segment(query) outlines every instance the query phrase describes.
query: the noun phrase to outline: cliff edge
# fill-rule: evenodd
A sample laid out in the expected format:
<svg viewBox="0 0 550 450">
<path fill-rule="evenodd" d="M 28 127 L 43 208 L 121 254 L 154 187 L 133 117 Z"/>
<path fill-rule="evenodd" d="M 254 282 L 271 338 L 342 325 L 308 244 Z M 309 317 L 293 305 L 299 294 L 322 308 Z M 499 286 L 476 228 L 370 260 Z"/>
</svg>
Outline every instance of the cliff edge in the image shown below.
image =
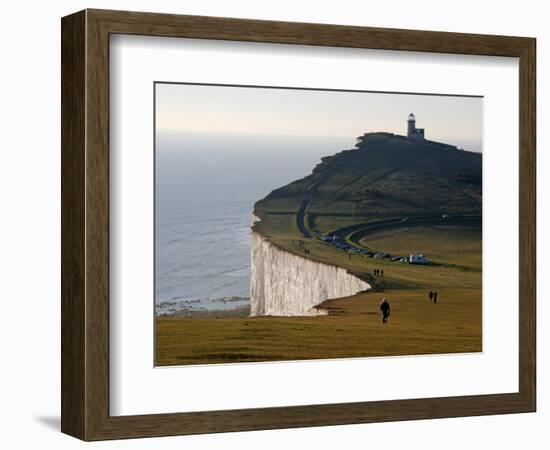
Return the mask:
<svg viewBox="0 0 550 450">
<path fill-rule="evenodd" d="M 326 315 L 328 311 L 315 307 L 326 300 L 349 296 L 370 289 L 371 285 L 351 274 L 345 269 L 337 266 L 319 262 L 299 256 L 278 247 L 257 232 L 253 231 L 251 247 L 251 316 L 309 316 Z"/>
<path fill-rule="evenodd" d="M 372 265 L 366 258 L 379 257 L 390 258 L 390 254 L 375 251 L 362 243 L 362 237 L 372 229 L 407 224 L 430 224 L 480 221 L 482 201 L 482 154 L 460 150 L 450 145 L 428 141 L 417 142 L 402 136 L 386 133 L 366 133 L 357 148 L 342 151 L 323 158 L 310 174 L 273 191 L 254 205 L 254 223 L 252 227 L 251 273 L 251 316 L 266 315 L 297 316 L 327 314 L 318 305 L 327 300 L 350 296 L 372 288 L 383 289 L 388 280 L 384 279 L 381 286 L 372 276 L 370 270 Z"/>
</svg>

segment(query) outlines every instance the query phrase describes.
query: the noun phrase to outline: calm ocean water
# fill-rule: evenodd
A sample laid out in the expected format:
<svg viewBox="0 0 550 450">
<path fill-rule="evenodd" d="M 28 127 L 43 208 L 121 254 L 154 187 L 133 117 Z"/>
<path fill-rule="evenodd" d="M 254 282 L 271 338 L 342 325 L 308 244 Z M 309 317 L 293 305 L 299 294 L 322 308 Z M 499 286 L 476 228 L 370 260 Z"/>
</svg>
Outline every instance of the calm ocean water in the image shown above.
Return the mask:
<svg viewBox="0 0 550 450">
<path fill-rule="evenodd" d="M 241 135 L 199 135 L 159 132 L 157 136 L 156 154 L 155 291 L 157 314 L 168 314 L 185 310 L 211 310 L 230 309 L 247 305 L 249 301 L 250 263 L 250 229 L 253 204 L 272 190 L 309 174 L 322 157 L 353 145 L 340 139 L 318 139 Z"/>
</svg>

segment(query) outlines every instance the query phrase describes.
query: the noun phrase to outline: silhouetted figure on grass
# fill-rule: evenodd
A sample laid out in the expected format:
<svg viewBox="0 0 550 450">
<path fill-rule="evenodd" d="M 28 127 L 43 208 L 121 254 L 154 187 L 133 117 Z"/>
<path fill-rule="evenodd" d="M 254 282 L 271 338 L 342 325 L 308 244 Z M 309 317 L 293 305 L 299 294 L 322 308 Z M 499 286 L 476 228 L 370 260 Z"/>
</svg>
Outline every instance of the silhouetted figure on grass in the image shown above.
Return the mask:
<svg viewBox="0 0 550 450">
<path fill-rule="evenodd" d="M 386 298 L 384 298 L 383 301 L 380 306 L 380 309 L 382 313 L 382 319 L 384 324 L 386 324 L 390 315 L 390 305 Z"/>
<path fill-rule="evenodd" d="M 437 298 L 438 294 L 439 293 L 435 292 L 433 294 L 433 301 L 435 305 L 437 302 Z"/>
<path fill-rule="evenodd" d="M 381 277 L 385 276 L 384 275 L 384 271 L 382 269 L 380 272 Z"/>
<path fill-rule="evenodd" d="M 433 298 L 434 294 L 432 290 L 431 292 L 430 290 L 429 295 L 430 302 L 433 302 Z"/>
</svg>

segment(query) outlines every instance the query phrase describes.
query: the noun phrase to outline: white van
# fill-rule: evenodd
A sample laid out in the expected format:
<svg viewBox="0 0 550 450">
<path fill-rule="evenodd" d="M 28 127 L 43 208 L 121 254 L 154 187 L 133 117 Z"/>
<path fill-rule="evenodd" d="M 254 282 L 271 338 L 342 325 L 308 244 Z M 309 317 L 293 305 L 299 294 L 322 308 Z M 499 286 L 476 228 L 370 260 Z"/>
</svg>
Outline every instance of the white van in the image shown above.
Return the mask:
<svg viewBox="0 0 550 450">
<path fill-rule="evenodd" d="M 428 263 L 428 259 L 423 255 L 422 254 L 416 255 L 411 254 L 409 258 L 409 263 L 412 264 L 426 264 Z"/>
</svg>

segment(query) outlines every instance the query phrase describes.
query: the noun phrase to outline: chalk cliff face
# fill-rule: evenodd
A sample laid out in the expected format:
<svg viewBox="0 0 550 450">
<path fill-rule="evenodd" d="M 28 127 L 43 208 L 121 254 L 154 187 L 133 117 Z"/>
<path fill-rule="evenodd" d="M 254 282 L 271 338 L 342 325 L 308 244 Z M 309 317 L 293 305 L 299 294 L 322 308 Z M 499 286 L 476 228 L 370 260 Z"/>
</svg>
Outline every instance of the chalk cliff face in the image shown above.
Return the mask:
<svg viewBox="0 0 550 450">
<path fill-rule="evenodd" d="M 326 315 L 328 311 L 314 307 L 326 300 L 348 296 L 370 289 L 369 284 L 339 267 L 314 261 L 283 250 L 274 245 L 257 232 L 253 231 L 251 247 L 251 316 L 261 316 L 265 315 L 280 316 L 307 316 Z"/>
</svg>

